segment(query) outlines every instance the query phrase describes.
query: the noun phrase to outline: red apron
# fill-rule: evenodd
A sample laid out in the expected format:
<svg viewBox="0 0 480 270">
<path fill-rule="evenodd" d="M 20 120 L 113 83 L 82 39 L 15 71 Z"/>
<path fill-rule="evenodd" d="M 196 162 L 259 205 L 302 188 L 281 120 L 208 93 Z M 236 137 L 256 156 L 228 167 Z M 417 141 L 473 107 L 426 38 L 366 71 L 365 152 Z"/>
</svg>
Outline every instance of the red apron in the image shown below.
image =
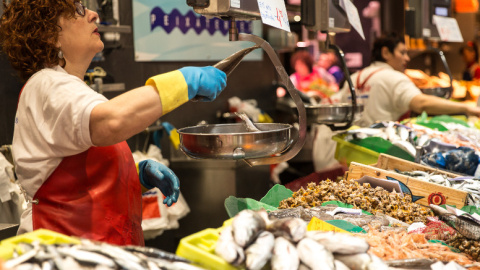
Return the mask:
<svg viewBox="0 0 480 270">
<path fill-rule="evenodd" d="M 143 231 L 141 226 L 142 216 L 142 207 L 141 186 L 131 151 L 125 141 L 111 146 L 103 147 L 92 147 L 82 153 L 64 158 L 52 174 L 42 185 L 33 197 L 32 210 L 33 230 L 44 228 L 71 236 L 75 236 L 120 245 L 144 245 Z"/>
</svg>

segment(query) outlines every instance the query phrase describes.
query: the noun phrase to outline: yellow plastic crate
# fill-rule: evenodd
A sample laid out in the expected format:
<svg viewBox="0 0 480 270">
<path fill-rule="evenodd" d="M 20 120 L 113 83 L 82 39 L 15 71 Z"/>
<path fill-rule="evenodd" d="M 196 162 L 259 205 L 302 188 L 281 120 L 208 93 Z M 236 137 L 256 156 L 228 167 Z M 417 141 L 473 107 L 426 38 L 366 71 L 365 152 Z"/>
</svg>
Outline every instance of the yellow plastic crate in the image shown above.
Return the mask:
<svg viewBox="0 0 480 270">
<path fill-rule="evenodd" d="M 335 159 L 339 161 L 343 165 L 349 166 L 352 161 L 368 165 L 376 163 L 380 154 L 380 153 L 374 151 L 358 145 L 348 142 L 337 136 L 333 136 L 332 139 L 337 142 L 336 150 L 335 155 Z"/>
<path fill-rule="evenodd" d="M 225 227 L 223 227 L 216 229 L 206 229 L 181 239 L 176 251 L 176 254 L 193 262 L 198 265 L 207 269 L 218 270 L 230 270 L 245 269 L 243 268 L 238 268 L 233 266 L 220 257 L 215 254 L 216 241 L 218 241 L 220 233 Z"/>
<path fill-rule="evenodd" d="M 39 229 L 32 232 L 27 233 L 6 239 L 0 242 L 0 259 L 7 260 L 11 258 L 15 249 L 19 243 L 28 243 L 37 242 L 48 245 L 51 244 L 80 244 L 80 241 L 78 239 L 71 237 L 52 231 L 44 229 Z"/>
</svg>

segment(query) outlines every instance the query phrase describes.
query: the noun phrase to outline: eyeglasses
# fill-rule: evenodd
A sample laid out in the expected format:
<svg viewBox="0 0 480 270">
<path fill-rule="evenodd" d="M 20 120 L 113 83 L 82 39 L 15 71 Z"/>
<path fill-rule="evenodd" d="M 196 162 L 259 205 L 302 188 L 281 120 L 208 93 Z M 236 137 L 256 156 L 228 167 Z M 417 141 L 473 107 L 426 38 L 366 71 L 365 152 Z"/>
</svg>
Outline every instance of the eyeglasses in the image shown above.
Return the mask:
<svg viewBox="0 0 480 270">
<path fill-rule="evenodd" d="M 74 3 L 75 5 L 77 14 L 78 14 L 83 17 L 85 16 L 85 6 L 79 1 L 75 1 Z"/>
</svg>

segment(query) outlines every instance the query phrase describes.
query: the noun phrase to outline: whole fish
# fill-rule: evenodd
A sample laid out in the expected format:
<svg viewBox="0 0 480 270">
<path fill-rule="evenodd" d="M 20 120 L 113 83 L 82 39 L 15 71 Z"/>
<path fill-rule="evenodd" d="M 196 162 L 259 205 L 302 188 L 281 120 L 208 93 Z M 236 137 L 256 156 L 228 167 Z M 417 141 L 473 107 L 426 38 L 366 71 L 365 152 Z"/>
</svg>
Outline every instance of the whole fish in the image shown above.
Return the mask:
<svg viewBox="0 0 480 270">
<path fill-rule="evenodd" d="M 31 249 L 19 256 L 15 258 L 9 260 L 4 263 L 3 267 L 7 269 L 12 268 L 25 262 L 26 262 L 31 259 L 39 253 L 40 248 L 38 247 Z"/>
<path fill-rule="evenodd" d="M 389 260 L 385 261 L 385 265 L 386 264 L 391 267 L 400 268 L 415 268 L 413 269 L 421 268 L 425 268 L 430 269 L 430 266 L 436 262 L 437 261 L 429 259 L 421 258 L 415 258 L 413 259 Z"/>
<path fill-rule="evenodd" d="M 303 219 L 297 218 L 287 218 L 283 219 L 279 219 L 274 221 L 266 228 L 276 236 L 282 236 L 291 241 L 296 243 L 305 237 L 307 230 L 307 223 Z"/>
<path fill-rule="evenodd" d="M 149 257 L 159 258 L 171 261 L 180 261 L 188 263 L 190 263 L 190 261 L 184 258 L 178 256 L 172 253 L 168 252 L 155 248 L 151 247 L 139 246 L 124 246 L 123 248 L 128 251 L 141 253 Z"/>
<path fill-rule="evenodd" d="M 297 248 L 298 255 L 302 263 L 309 267 L 313 270 L 335 270 L 334 258 L 331 252 L 326 249 L 325 247 L 314 240 L 310 238 L 304 238 L 298 243 Z"/>
<path fill-rule="evenodd" d="M 261 231 L 265 230 L 266 226 L 264 219 L 255 211 L 246 209 L 242 211 L 235 216 L 232 222 L 233 236 L 237 244 L 241 247 L 245 247 L 252 242 Z"/>
<path fill-rule="evenodd" d="M 354 270 L 388 270 L 389 268 L 381 259 L 373 255 L 366 253 L 361 253 L 352 255 L 335 254 L 334 259 L 338 260 L 348 267 L 349 269 Z"/>
<path fill-rule="evenodd" d="M 324 246 L 328 250 L 333 253 L 340 254 L 349 254 L 366 253 L 369 248 L 368 242 L 364 239 L 343 233 L 326 232 L 314 231 L 308 231 L 306 236 L 314 240 Z"/>
<path fill-rule="evenodd" d="M 299 258 L 298 253 L 295 247 L 291 242 L 286 239 L 282 237 L 276 237 L 275 241 L 271 263 L 272 270 L 297 270 L 299 266 L 300 262 Z"/>
<path fill-rule="evenodd" d="M 68 247 L 61 247 L 57 248 L 57 250 L 60 254 L 66 257 L 71 257 L 77 261 L 91 264 L 96 265 L 104 265 L 110 267 L 115 267 L 115 262 L 111 259 L 103 255 L 99 254 L 95 252 L 86 251 L 74 248 Z"/>
<path fill-rule="evenodd" d="M 442 221 L 453 228 L 459 233 L 469 239 L 476 240 L 480 240 L 480 224 L 467 217 L 461 216 L 457 216 L 449 212 L 445 209 L 439 206 L 432 204 L 429 205 L 432 210 L 439 218 Z"/>
<path fill-rule="evenodd" d="M 258 132 L 260 131 L 253 123 L 250 119 L 245 113 L 241 113 L 235 112 L 236 115 L 243 121 L 244 125 L 248 132 Z"/>
<path fill-rule="evenodd" d="M 246 259 L 246 263 L 247 269 L 252 270 L 259 270 L 269 261 L 272 256 L 272 251 L 274 246 L 275 238 L 273 234 L 267 231 L 262 231 L 258 236 L 254 243 L 249 246 L 245 251 Z"/>
<path fill-rule="evenodd" d="M 221 257 L 226 261 L 231 264 L 235 265 L 239 265 L 244 262 L 245 258 L 244 251 L 234 240 L 232 230 L 232 226 L 228 226 L 222 231 L 218 240 L 215 249 L 215 253 Z"/>
</svg>

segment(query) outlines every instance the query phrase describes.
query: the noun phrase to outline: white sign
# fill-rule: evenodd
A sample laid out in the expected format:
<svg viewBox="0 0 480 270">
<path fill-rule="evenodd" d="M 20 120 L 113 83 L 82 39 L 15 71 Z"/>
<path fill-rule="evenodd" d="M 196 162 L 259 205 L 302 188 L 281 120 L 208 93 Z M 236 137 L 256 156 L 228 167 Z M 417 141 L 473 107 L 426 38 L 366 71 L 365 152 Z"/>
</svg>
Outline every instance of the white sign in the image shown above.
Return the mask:
<svg viewBox="0 0 480 270">
<path fill-rule="evenodd" d="M 286 31 L 290 33 L 290 28 L 286 9 L 284 0 L 258 0 L 258 4 L 262 20 L 263 23 Z"/>
<path fill-rule="evenodd" d="M 353 28 L 358 32 L 361 37 L 365 40 L 365 38 L 364 34 L 359 15 L 357 8 L 354 5 L 350 0 L 340 0 L 340 6 L 344 9 L 347 14 L 348 19 Z"/>
<path fill-rule="evenodd" d="M 436 26 L 440 36 L 441 41 L 456 42 L 463 42 L 464 40 L 459 28 L 458 24 L 455 18 L 439 16 L 433 15 L 433 21 Z"/>
<path fill-rule="evenodd" d="M 240 0 L 231 0 L 231 7 L 238 8 L 240 8 Z"/>
</svg>

